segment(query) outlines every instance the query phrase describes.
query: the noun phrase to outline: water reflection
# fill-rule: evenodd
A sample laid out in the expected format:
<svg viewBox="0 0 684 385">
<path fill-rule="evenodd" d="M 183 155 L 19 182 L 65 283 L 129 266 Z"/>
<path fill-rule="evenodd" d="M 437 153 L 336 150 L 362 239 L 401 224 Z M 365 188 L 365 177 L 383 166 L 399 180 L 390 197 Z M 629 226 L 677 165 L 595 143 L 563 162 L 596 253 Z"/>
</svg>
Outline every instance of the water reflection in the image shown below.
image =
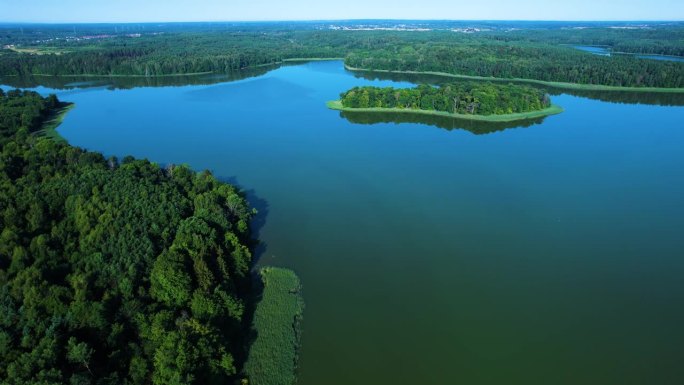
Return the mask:
<svg viewBox="0 0 684 385">
<path fill-rule="evenodd" d="M 532 82 L 520 81 L 515 81 L 515 83 L 521 83 L 546 90 L 552 95 L 568 94 L 607 102 L 629 104 L 642 104 L 668 106 L 684 106 L 684 92 L 676 93 L 648 92 L 614 91 L 577 90 L 541 85 Z M 406 81 L 418 84 L 424 83 L 437 85 L 452 82 L 457 82 L 462 80 L 437 75 L 392 73 L 365 71 L 348 71 L 356 77 L 371 80 L 388 80 L 400 82 Z M 510 80 L 491 79 L 486 81 L 505 82 L 509 84 Z"/>
<path fill-rule="evenodd" d="M 208 85 L 239 80 L 252 77 L 260 76 L 278 67 L 278 64 L 245 69 L 227 74 L 213 74 L 166 76 L 153 77 L 99 76 L 12 76 L 0 77 L 0 83 L 15 88 L 34 88 L 40 86 L 55 89 L 64 90 L 81 88 L 106 87 L 110 89 L 130 89 L 140 87 L 162 87 L 196 85 Z"/>
<path fill-rule="evenodd" d="M 339 115 L 352 123 L 369 125 L 381 123 L 415 123 L 434 126 L 447 130 L 462 129 L 477 135 L 486 134 L 505 130 L 511 128 L 527 127 L 542 123 L 545 117 L 508 122 L 492 122 L 478 121 L 434 115 L 428 115 L 417 113 L 403 112 L 399 113 L 393 112 L 371 112 L 341 111 Z"/>
<path fill-rule="evenodd" d="M 0 84 L 15 88 L 34 88 L 40 86 L 59 90 L 82 89 L 101 87 L 112 89 L 130 89 L 140 87 L 159 87 L 201 85 L 208 85 L 234 81 L 263 75 L 282 66 L 296 66 L 302 63 L 282 63 L 253 68 L 249 68 L 227 74 L 182 75 L 176 76 L 150 77 L 67 76 L 0 76 Z M 667 106 L 684 106 L 684 93 L 635 92 L 625 91 L 609 91 L 575 90 L 541 85 L 524 81 L 514 81 L 545 89 L 552 95 L 568 94 L 607 102 L 631 104 L 643 104 Z M 355 77 L 370 80 L 387 80 L 399 82 L 410 82 L 416 84 L 426 83 L 437 85 L 460 80 L 437 75 L 388 73 L 367 71 L 346 71 Z M 490 79 L 497 82 L 512 82 L 509 80 Z"/>
</svg>

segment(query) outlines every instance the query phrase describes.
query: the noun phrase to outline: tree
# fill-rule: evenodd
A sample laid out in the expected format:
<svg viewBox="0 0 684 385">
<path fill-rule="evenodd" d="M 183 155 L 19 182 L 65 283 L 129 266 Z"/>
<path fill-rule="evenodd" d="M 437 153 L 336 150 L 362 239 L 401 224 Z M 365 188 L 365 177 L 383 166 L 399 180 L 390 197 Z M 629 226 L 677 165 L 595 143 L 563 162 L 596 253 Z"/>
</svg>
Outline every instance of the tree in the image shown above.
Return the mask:
<svg viewBox="0 0 684 385">
<path fill-rule="evenodd" d="M 240 191 L 217 180 L 208 172 L 199 174 L 183 166 L 164 170 L 147 161 L 124 157 L 120 165 L 116 160 L 33 135 L 31 131 L 39 128 L 59 104 L 58 98 L 51 101 L 33 92 L 8 91 L 0 100 L 0 340 L 0 378 L 11 379 L 10 384 L 59 383 L 233 383 L 240 363 L 231 360 L 244 350 L 244 302 L 249 294 L 251 262 L 249 224 L 252 213 Z"/>
<path fill-rule="evenodd" d="M 79 364 L 86 368 L 91 375 L 93 374 L 90 368 L 89 364 L 93 353 L 93 349 L 89 347 L 87 343 L 83 342 L 77 342 L 76 338 L 70 337 L 68 341 L 67 352 L 67 357 L 70 362 Z"/>
</svg>

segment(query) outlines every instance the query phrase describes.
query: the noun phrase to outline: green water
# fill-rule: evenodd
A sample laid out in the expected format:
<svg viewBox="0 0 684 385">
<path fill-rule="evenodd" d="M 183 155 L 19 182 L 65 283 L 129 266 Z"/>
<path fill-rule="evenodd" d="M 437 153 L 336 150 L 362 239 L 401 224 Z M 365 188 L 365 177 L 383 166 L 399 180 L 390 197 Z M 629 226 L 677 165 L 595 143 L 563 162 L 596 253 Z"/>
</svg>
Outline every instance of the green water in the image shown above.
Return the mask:
<svg viewBox="0 0 684 385">
<path fill-rule="evenodd" d="M 325 101 L 336 99 L 339 93 L 355 85 L 412 85 L 357 77 L 343 69 L 341 62 L 319 62 L 280 68 L 259 76 L 230 83 L 122 89 L 103 87 L 57 90 L 61 98 L 77 104 L 58 131 L 73 144 L 116 156 L 130 154 L 162 163 L 188 163 L 197 169 L 210 168 L 217 176 L 244 187 L 261 214 L 254 226 L 265 244 L 260 250 L 261 263 L 292 267 L 302 279 L 306 304 L 299 385 L 402 384 L 674 385 L 684 383 L 684 170 L 684 110 L 678 101 L 663 102 L 644 96 L 619 97 L 616 103 L 564 94 L 552 97 L 566 112 L 541 120 L 513 126 L 473 126 L 461 121 L 395 123 L 391 117 L 345 116 L 325 108 Z"/>
</svg>

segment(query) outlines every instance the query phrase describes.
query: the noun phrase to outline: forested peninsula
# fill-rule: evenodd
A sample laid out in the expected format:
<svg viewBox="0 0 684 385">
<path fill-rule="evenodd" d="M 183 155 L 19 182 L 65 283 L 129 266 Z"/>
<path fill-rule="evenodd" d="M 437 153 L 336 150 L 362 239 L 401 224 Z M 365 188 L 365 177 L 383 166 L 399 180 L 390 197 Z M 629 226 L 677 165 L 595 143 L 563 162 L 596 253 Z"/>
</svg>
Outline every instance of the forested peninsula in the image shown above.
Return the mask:
<svg viewBox="0 0 684 385">
<path fill-rule="evenodd" d="M 32 91 L 0 91 L 0 362 L 0 376 L 4 384 L 229 384 L 249 381 L 242 369 L 252 340 L 251 309 L 262 294 L 253 292 L 259 282 L 253 282 L 250 223 L 254 213 L 239 190 L 214 178 L 209 172 L 194 173 L 188 167 L 170 165 L 164 168 L 145 160 L 108 158 L 37 134 L 64 104 L 54 96 L 44 98 Z M 261 327 L 278 326 L 283 334 L 297 335 L 292 325 L 301 314 L 301 308 L 281 309 L 273 306 L 260 310 Z M 285 274 L 282 284 L 263 296 L 299 296 L 297 276 Z M 275 342 L 291 361 L 297 339 L 282 340 L 261 339 L 259 348 L 266 349 Z"/>
<path fill-rule="evenodd" d="M 466 119 L 500 121 L 508 121 L 533 118 L 559 113 L 563 110 L 559 107 L 552 105 L 550 98 L 546 92 L 529 86 L 510 84 L 505 85 L 479 82 L 461 82 L 442 85 L 438 87 L 423 84 L 413 88 L 371 87 L 355 87 L 341 94 L 340 100 L 327 103 L 329 108 L 348 111 L 409 112 L 448 116 Z"/>
<path fill-rule="evenodd" d="M 625 56 L 615 56 L 609 57 L 580 53 L 570 47 L 535 44 L 504 44 L 493 42 L 486 44 L 464 44 L 460 45 L 436 42 L 423 43 L 372 50 L 358 50 L 350 53 L 345 59 L 345 65 L 352 70 L 359 70 L 433 74 L 466 78 L 514 80 L 526 80 L 557 87 L 604 90 L 634 90 L 678 92 L 684 92 L 684 63 L 648 60 Z"/>
</svg>

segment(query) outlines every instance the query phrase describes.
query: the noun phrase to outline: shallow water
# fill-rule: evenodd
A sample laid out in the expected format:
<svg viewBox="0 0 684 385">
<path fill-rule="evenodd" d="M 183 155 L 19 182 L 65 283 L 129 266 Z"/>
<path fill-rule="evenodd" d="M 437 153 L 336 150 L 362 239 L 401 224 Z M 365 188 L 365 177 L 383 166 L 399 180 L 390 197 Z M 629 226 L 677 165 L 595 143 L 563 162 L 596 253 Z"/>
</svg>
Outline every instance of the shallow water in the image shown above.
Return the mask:
<svg viewBox="0 0 684 385">
<path fill-rule="evenodd" d="M 352 86 L 368 84 L 406 86 L 411 84 L 358 78 L 343 69 L 341 62 L 317 62 L 279 68 L 264 75 L 230 83 L 118 90 L 103 87 L 56 91 L 63 99 L 77 103 L 58 131 L 71 143 L 110 155 L 146 157 L 160 163 L 187 163 L 244 187 L 261 213 L 259 235 L 266 245 L 260 263 L 292 267 L 302 279 L 306 304 L 299 385 L 408 384 L 584 384 L 680 384 L 684 379 L 684 284 L 684 172 L 683 107 L 612 103 L 564 94 L 552 97 L 566 112 L 523 127 L 469 132 L 452 123 L 449 130 L 420 123 L 392 123 L 359 124 L 324 105 Z"/>
</svg>

